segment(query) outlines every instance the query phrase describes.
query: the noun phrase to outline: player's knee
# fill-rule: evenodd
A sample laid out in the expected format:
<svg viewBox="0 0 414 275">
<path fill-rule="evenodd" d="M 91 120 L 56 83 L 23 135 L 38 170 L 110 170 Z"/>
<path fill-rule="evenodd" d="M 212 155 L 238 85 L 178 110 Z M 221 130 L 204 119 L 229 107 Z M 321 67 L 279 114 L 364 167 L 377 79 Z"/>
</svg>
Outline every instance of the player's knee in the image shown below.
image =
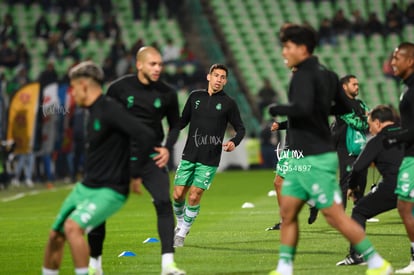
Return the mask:
<svg viewBox="0 0 414 275">
<path fill-rule="evenodd" d="M 199 204 L 201 199 L 201 195 L 197 193 L 193 192 L 189 194 L 188 201 L 189 205 L 197 205 Z"/>
<path fill-rule="evenodd" d="M 49 239 L 52 243 L 56 245 L 63 244 L 65 241 L 65 237 L 63 233 L 53 230 L 51 230 L 49 234 Z"/>
<path fill-rule="evenodd" d="M 155 201 L 154 203 L 156 210 L 158 216 L 167 215 L 172 215 L 173 213 L 172 209 L 172 205 L 171 200 L 162 200 L 160 201 Z"/>
<path fill-rule="evenodd" d="M 71 219 L 67 219 L 65 222 L 64 226 L 64 230 L 66 237 L 68 237 L 77 234 L 83 235 L 83 231 L 77 223 Z"/>
<path fill-rule="evenodd" d="M 185 199 L 185 197 L 189 189 L 188 187 L 176 185 L 174 188 L 173 195 L 173 199 L 176 201 L 184 201 Z"/>
</svg>

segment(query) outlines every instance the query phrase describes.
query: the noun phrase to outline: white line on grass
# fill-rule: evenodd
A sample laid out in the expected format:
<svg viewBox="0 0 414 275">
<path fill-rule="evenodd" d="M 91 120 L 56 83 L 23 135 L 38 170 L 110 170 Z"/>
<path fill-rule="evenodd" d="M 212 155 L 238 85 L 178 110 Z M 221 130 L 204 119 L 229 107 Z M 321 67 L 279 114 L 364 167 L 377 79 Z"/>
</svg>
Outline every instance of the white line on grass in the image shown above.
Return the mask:
<svg viewBox="0 0 414 275">
<path fill-rule="evenodd" d="M 25 195 L 25 193 L 19 193 L 13 196 L 2 199 L 2 202 L 8 202 L 16 200 L 24 197 Z"/>
<path fill-rule="evenodd" d="M 33 196 L 36 195 L 46 192 L 55 192 L 59 190 L 57 189 L 72 189 L 74 185 L 67 185 L 69 186 L 64 186 L 62 187 L 44 190 L 33 190 L 26 192 L 22 192 L 12 196 L 1 199 L 1 202 L 8 202 L 20 199 L 26 196 L 27 195 Z"/>
</svg>

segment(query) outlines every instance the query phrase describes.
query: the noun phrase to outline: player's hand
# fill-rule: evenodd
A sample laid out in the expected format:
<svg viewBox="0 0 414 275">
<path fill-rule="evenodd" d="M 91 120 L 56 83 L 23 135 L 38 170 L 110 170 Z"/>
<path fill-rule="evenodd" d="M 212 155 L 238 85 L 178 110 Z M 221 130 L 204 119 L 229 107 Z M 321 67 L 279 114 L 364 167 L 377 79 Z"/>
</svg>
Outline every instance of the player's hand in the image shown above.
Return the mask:
<svg viewBox="0 0 414 275">
<path fill-rule="evenodd" d="M 351 189 L 347 189 L 347 199 L 350 200 L 353 196 L 353 190 Z"/>
<path fill-rule="evenodd" d="M 279 129 L 279 123 L 277 122 L 273 122 L 270 129 L 271 131 L 275 131 Z"/>
<path fill-rule="evenodd" d="M 354 202 L 356 201 L 355 192 L 359 189 L 357 188 L 355 189 L 348 189 L 347 192 L 347 198 L 348 200 L 352 200 Z"/>
<path fill-rule="evenodd" d="M 139 195 L 143 194 L 142 193 L 142 178 L 133 178 L 135 179 L 131 179 L 130 186 L 130 188 L 131 192 L 135 193 Z"/>
<path fill-rule="evenodd" d="M 165 147 L 155 147 L 154 150 L 158 153 L 157 155 L 153 157 L 153 159 L 158 167 L 161 168 L 162 168 L 168 164 L 169 158 L 170 157 L 169 150 Z"/>
<path fill-rule="evenodd" d="M 234 142 L 230 141 L 229 141 L 223 144 L 223 150 L 227 152 L 230 152 L 234 150 L 236 146 L 235 146 Z"/>
</svg>

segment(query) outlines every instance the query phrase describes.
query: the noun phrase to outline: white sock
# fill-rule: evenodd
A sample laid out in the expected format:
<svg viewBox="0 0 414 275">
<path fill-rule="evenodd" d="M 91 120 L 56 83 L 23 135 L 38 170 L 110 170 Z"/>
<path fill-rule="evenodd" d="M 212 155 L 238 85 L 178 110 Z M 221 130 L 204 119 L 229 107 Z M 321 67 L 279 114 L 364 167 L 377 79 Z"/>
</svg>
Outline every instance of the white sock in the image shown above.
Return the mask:
<svg viewBox="0 0 414 275">
<path fill-rule="evenodd" d="M 182 227 L 183 219 L 184 221 L 184 216 L 178 217 L 177 215 L 177 228 L 181 228 Z"/>
<path fill-rule="evenodd" d="M 178 231 L 177 236 L 183 237 L 187 237 L 186 236 L 188 233 L 191 227 L 191 224 L 189 224 L 184 221 L 181 225 L 179 232 Z"/>
<path fill-rule="evenodd" d="M 374 255 L 367 260 L 368 267 L 373 269 L 381 267 L 383 263 L 384 259 L 377 253 L 374 254 Z"/>
<path fill-rule="evenodd" d="M 75 268 L 75 274 L 78 275 L 88 275 L 88 267 L 83 267 L 85 268 Z"/>
<path fill-rule="evenodd" d="M 42 275 L 57 275 L 59 274 L 59 270 L 54 270 L 43 267 L 42 268 Z"/>
<path fill-rule="evenodd" d="M 162 268 L 163 268 L 173 263 L 174 261 L 174 254 L 172 253 L 164 253 L 166 254 L 162 254 Z"/>
<path fill-rule="evenodd" d="M 280 273 L 282 275 L 292 275 L 293 273 L 293 267 L 292 262 L 288 263 L 287 262 L 283 260 L 279 260 L 278 265 L 276 271 Z"/>
<path fill-rule="evenodd" d="M 411 247 L 414 251 L 414 242 L 411 242 Z"/>
<path fill-rule="evenodd" d="M 89 266 L 95 268 L 102 268 L 102 256 L 98 256 L 97 258 L 91 257 L 89 259 Z"/>
</svg>

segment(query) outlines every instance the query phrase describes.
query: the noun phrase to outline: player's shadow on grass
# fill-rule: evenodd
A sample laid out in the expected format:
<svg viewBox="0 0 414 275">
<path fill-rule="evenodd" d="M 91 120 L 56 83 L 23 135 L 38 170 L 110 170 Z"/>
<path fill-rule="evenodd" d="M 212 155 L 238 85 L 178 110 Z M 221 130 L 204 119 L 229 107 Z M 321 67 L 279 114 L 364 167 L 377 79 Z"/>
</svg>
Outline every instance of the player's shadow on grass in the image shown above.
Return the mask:
<svg viewBox="0 0 414 275">
<path fill-rule="evenodd" d="M 251 240 L 253 241 L 233 242 L 214 243 L 210 243 L 207 245 L 185 245 L 185 247 L 197 248 L 198 249 L 213 251 L 224 251 L 239 252 L 246 253 L 247 250 L 250 253 L 258 253 L 267 254 L 278 255 L 279 251 L 278 249 L 252 248 L 254 247 L 234 247 L 234 245 L 241 244 L 241 245 L 250 243 L 254 243 L 257 246 L 259 242 L 268 243 L 268 240 L 264 241 Z M 325 251 L 305 251 L 300 251 L 300 254 L 310 254 L 329 255 L 333 252 Z"/>
<path fill-rule="evenodd" d="M 332 235 L 336 235 L 340 236 L 341 234 L 337 231 L 330 229 L 323 230 L 322 228 L 322 230 L 318 230 L 308 231 L 306 233 L 320 234 L 327 235 L 327 234 Z M 370 236 L 390 236 L 394 237 L 395 236 L 399 236 L 406 237 L 406 234 L 404 233 L 400 234 L 396 233 L 382 233 L 368 232 L 367 235 Z M 325 238 L 326 240 L 326 237 Z"/>
</svg>

